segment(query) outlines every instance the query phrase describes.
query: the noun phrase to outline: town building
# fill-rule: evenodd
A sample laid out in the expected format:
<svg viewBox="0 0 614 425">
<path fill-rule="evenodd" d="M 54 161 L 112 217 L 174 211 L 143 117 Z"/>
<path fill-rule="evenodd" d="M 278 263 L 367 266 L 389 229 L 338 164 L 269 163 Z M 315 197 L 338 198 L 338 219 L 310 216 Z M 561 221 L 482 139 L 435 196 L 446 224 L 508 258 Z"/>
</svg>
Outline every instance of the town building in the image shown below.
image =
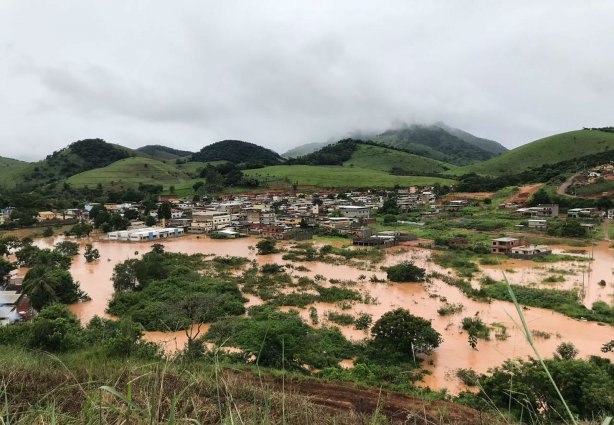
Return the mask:
<svg viewBox="0 0 614 425">
<path fill-rule="evenodd" d="M 192 222 L 190 226 L 190 232 L 194 229 L 198 229 L 198 232 L 215 230 L 219 230 L 231 225 L 231 216 L 227 212 L 217 211 L 193 211 L 192 216 Z"/>
<path fill-rule="evenodd" d="M 182 228 L 172 228 L 150 227 L 148 228 L 141 228 L 128 230 L 109 232 L 107 235 L 107 239 L 114 240 L 135 242 L 144 241 L 151 241 L 155 240 L 173 238 L 181 236 L 185 233 Z"/>
<path fill-rule="evenodd" d="M 4 325 L 8 324 L 13 323 L 20 320 L 20 305 L 24 295 L 15 291 L 6 291 L 2 290 L 4 291 L 0 291 L 0 325 Z"/>
<path fill-rule="evenodd" d="M 547 228 L 547 220 L 543 219 L 529 219 L 527 223 L 528 227 L 531 228 L 539 229 L 543 229 Z"/>
<path fill-rule="evenodd" d="M 540 204 L 534 207 L 518 208 L 515 213 L 525 216 L 536 217 L 554 218 L 559 216 L 559 204 Z"/>
<path fill-rule="evenodd" d="M 520 239 L 508 237 L 501 237 L 503 238 L 491 239 L 491 253 L 498 255 L 506 255 L 511 253 L 513 248 L 524 245 L 524 243 Z"/>
<path fill-rule="evenodd" d="M 370 208 L 366 206 L 349 205 L 345 206 L 338 206 L 337 209 L 343 217 L 354 218 L 360 219 L 361 218 L 369 218 Z"/>
<path fill-rule="evenodd" d="M 506 255 L 512 258 L 527 259 L 531 259 L 539 256 L 543 256 L 551 254 L 552 250 L 548 246 L 542 245 L 525 245 L 512 248 L 510 253 Z"/>
</svg>

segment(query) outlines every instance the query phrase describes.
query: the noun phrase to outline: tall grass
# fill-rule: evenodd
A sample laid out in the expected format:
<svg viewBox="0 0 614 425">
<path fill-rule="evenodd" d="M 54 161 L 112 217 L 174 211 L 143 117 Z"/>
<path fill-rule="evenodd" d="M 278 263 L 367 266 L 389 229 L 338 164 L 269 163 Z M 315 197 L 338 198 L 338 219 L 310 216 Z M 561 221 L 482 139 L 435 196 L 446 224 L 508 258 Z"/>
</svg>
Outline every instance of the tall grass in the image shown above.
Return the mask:
<svg viewBox="0 0 614 425">
<path fill-rule="evenodd" d="M 511 285 L 510 284 L 504 272 L 503 276 L 507 286 L 508 291 L 522 324 L 522 329 L 525 337 L 530 345 L 538 360 L 547 375 L 550 382 L 555 390 L 563 405 L 570 420 L 570 424 L 577 425 L 577 421 L 570 409 L 546 365 L 543 360 L 536 346 L 533 341 L 532 335 L 529 329 L 520 305 L 517 300 Z"/>
</svg>

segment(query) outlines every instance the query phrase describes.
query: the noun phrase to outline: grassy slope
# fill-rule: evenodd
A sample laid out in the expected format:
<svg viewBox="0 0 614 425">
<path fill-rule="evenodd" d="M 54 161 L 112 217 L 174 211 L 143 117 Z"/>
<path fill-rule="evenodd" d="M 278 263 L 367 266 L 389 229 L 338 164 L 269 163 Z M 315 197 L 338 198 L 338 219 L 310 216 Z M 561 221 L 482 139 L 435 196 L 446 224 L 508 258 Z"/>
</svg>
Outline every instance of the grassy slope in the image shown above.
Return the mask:
<svg viewBox="0 0 614 425">
<path fill-rule="evenodd" d="M 140 183 L 151 184 L 172 184 L 190 179 L 190 176 L 186 173 L 177 169 L 174 163 L 170 164 L 164 163 L 153 158 L 139 157 L 131 157 L 116 162 L 106 167 L 88 171 L 78 174 L 67 179 L 68 183 L 76 187 L 81 187 L 85 186 L 94 187 L 99 183 L 106 187 L 113 185 L 112 183 L 122 186 L 136 186 Z"/>
<path fill-rule="evenodd" d="M 29 163 L 9 158 L 0 157 L 0 186 L 10 184 L 14 180 L 16 176 L 29 167 Z"/>
<path fill-rule="evenodd" d="M 450 184 L 453 180 L 432 177 L 412 176 L 394 176 L 382 171 L 357 167 L 329 166 L 316 166 L 298 165 L 292 166 L 280 165 L 245 171 L 246 174 L 264 180 L 278 180 L 287 178 L 291 182 L 296 182 L 303 185 L 313 185 L 323 187 L 391 187 L 397 184 L 404 186 L 415 185 L 427 185 L 437 183 Z"/>
<path fill-rule="evenodd" d="M 449 164 L 404 152 L 385 148 L 383 147 L 360 144 L 350 159 L 343 164 L 348 167 L 351 163 L 356 167 L 378 170 L 388 172 L 393 167 L 397 167 L 411 172 L 416 175 L 438 173 L 457 168 Z"/>
<path fill-rule="evenodd" d="M 416 143 L 406 142 L 402 144 L 402 148 L 410 151 L 418 155 L 437 160 L 442 161 L 446 160 L 446 155 L 428 146 Z M 387 144 L 393 146 L 397 145 L 397 135 L 379 135 L 372 138 L 375 141 L 382 144 Z"/>
<path fill-rule="evenodd" d="M 501 175 L 511 172 L 518 172 L 545 164 L 550 164 L 581 157 L 586 155 L 599 153 L 609 150 L 614 150 L 614 133 L 586 130 L 580 130 L 559 134 L 544 138 L 522 146 L 484 162 L 460 168 L 452 173 L 461 174 L 472 172 L 489 175 Z"/>
</svg>

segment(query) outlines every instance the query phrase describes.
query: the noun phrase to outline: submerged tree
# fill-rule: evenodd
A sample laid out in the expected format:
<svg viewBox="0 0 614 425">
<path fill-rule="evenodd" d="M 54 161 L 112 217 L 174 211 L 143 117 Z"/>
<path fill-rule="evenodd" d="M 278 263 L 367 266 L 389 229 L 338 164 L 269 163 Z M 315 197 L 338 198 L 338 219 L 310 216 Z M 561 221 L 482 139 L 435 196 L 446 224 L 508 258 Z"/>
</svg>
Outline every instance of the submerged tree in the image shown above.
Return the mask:
<svg viewBox="0 0 614 425">
<path fill-rule="evenodd" d="M 85 248 L 84 256 L 86 260 L 89 263 L 97 260 L 100 258 L 100 254 L 98 249 L 93 248 L 92 244 L 87 244 Z"/>
</svg>

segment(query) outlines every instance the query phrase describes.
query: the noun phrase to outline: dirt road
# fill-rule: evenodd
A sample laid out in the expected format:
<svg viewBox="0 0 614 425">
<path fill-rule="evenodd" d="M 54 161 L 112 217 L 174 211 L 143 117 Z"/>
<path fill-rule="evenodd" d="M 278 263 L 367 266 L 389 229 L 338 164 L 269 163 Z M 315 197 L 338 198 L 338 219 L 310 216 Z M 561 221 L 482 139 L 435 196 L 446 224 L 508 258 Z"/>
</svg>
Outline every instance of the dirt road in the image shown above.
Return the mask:
<svg viewBox="0 0 614 425">
<path fill-rule="evenodd" d="M 574 174 L 558 187 L 556 192 L 558 195 L 570 197 L 576 197 L 573 195 L 571 195 L 567 193 L 566 192 L 570 185 L 572 184 L 573 180 L 577 175 L 578 174 Z"/>
</svg>

